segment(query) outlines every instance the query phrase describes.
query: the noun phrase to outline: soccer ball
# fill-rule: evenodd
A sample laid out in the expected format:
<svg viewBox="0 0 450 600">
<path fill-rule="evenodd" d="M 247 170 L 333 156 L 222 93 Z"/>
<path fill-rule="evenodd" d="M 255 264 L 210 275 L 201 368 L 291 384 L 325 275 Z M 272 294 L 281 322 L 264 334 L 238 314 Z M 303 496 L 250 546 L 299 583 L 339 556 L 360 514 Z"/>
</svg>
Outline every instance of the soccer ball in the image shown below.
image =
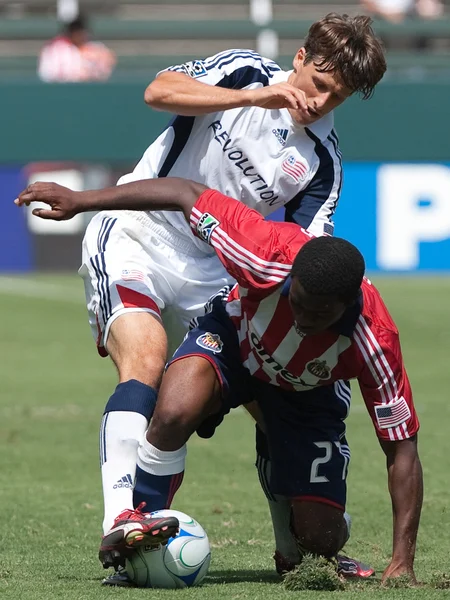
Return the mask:
<svg viewBox="0 0 450 600">
<path fill-rule="evenodd" d="M 199 585 L 207 574 L 211 558 L 209 541 L 206 533 L 199 523 L 184 513 L 174 510 L 159 510 L 151 513 L 155 516 L 176 516 L 180 523 L 178 535 L 171 537 L 166 545 L 156 547 L 144 546 L 136 548 L 126 562 L 126 571 L 133 583 L 139 587 L 172 589 Z"/>
</svg>

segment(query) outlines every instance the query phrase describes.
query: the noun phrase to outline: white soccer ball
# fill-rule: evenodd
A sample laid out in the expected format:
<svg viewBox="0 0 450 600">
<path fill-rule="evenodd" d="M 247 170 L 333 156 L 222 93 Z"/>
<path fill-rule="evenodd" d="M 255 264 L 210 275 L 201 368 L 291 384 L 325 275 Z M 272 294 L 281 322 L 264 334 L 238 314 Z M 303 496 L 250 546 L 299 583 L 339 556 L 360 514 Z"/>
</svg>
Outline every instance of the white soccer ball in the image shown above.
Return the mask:
<svg viewBox="0 0 450 600">
<path fill-rule="evenodd" d="M 174 510 L 159 510 L 151 513 L 155 516 L 176 516 L 180 522 L 179 532 L 176 536 L 169 539 L 167 545 L 154 548 L 147 546 L 138 547 L 126 561 L 126 570 L 133 583 L 139 587 L 175 589 L 199 585 L 207 574 L 211 558 L 210 545 L 206 533 L 199 523 L 184 513 Z"/>
</svg>

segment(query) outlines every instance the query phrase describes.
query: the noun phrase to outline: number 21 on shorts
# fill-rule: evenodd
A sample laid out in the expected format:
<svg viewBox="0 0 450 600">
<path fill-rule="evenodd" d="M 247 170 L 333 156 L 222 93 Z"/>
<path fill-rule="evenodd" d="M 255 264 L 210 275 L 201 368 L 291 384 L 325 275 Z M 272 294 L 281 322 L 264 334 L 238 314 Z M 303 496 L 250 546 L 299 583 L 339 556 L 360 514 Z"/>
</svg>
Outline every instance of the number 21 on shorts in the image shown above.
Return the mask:
<svg viewBox="0 0 450 600">
<path fill-rule="evenodd" d="M 325 465 L 332 459 L 333 453 L 333 445 L 336 447 L 344 460 L 342 472 L 342 480 L 346 479 L 349 460 L 350 458 L 350 452 L 347 446 L 343 447 L 339 441 L 332 442 L 328 441 L 313 442 L 316 447 L 324 451 L 324 456 L 319 456 L 318 458 L 314 459 L 311 465 L 310 478 L 310 483 L 326 483 L 330 480 L 324 475 L 319 473 L 321 466 Z"/>
</svg>

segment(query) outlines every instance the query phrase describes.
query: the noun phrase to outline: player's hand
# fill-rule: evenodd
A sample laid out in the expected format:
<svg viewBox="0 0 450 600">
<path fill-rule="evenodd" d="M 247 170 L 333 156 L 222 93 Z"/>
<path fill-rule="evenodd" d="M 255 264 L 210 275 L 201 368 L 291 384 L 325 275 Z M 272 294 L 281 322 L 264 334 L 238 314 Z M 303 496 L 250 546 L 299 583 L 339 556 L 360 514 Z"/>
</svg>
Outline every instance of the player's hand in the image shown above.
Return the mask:
<svg viewBox="0 0 450 600">
<path fill-rule="evenodd" d="M 306 116 L 310 117 L 306 96 L 304 92 L 286 82 L 263 87 L 252 91 L 254 95 L 252 99 L 252 105 L 267 109 L 272 109 L 291 108 Z"/>
<path fill-rule="evenodd" d="M 43 202 L 49 205 L 51 209 L 37 208 L 32 211 L 32 214 L 43 219 L 49 219 L 59 221 L 70 219 L 78 214 L 77 205 L 79 208 L 79 202 L 77 202 L 77 196 L 81 194 L 55 183 L 47 182 L 37 182 L 30 185 L 23 191 L 19 195 L 14 202 L 18 206 L 29 205 L 33 202 Z"/>
<path fill-rule="evenodd" d="M 414 571 L 412 566 L 397 563 L 395 564 L 391 562 L 385 570 L 382 576 L 382 583 L 387 582 L 387 580 L 396 578 L 404 576 L 408 577 L 410 581 L 414 586 L 417 582 Z"/>
</svg>

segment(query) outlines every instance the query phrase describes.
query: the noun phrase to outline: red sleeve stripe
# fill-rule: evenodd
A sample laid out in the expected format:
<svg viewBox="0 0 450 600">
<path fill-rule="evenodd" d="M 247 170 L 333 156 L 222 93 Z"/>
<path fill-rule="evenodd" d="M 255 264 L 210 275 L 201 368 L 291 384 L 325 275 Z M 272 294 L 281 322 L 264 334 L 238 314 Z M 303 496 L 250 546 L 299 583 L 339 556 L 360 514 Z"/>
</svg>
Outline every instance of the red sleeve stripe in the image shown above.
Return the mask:
<svg viewBox="0 0 450 600">
<path fill-rule="evenodd" d="M 369 369 L 375 382 L 378 387 L 380 391 L 382 402 L 385 405 L 388 401 L 384 392 L 382 380 L 384 379 L 382 374 L 380 379 L 379 371 L 378 371 L 374 362 L 372 361 L 370 347 L 368 350 L 364 343 L 360 333 L 355 328 L 354 334 L 354 338 L 363 357 L 365 362 Z"/>
<path fill-rule="evenodd" d="M 389 379 L 392 382 L 393 392 L 396 399 L 398 396 L 398 391 L 397 382 L 394 374 L 391 367 L 388 362 L 384 353 L 373 333 L 367 324 L 363 317 L 360 322 L 362 323 L 368 339 L 369 339 L 375 349 L 375 351 L 385 371 L 388 375 Z"/>
<path fill-rule="evenodd" d="M 281 276 L 275 275 L 269 275 L 262 270 L 258 270 L 254 268 L 247 263 L 242 261 L 234 254 L 226 248 L 222 246 L 220 238 L 216 236 L 215 231 L 211 237 L 212 244 L 218 252 L 228 258 L 232 262 L 239 267 L 244 271 L 251 273 L 259 278 L 263 280 L 270 281 L 277 283 L 281 283 L 286 279 L 286 275 Z"/>
<path fill-rule="evenodd" d="M 217 228 L 213 233 L 211 237 L 211 244 L 215 247 L 221 250 L 223 254 L 229 258 L 238 265 L 247 270 L 258 275 L 261 278 L 271 281 L 280 282 L 284 281 L 289 274 L 290 270 L 285 272 L 272 268 L 267 267 L 265 268 L 245 257 L 232 247 L 220 236 Z"/>
<path fill-rule="evenodd" d="M 279 269 L 280 271 L 284 272 L 285 275 L 290 273 L 292 265 L 279 262 L 275 262 L 267 261 L 258 256 L 251 252 L 247 249 L 239 244 L 224 231 L 221 227 L 217 227 L 215 231 L 219 233 L 222 238 L 230 245 L 235 247 L 239 251 L 243 254 L 249 257 L 253 262 L 258 263 L 263 267 Z"/>
<path fill-rule="evenodd" d="M 393 372 L 385 356 L 383 351 L 363 317 L 361 316 L 355 329 L 355 340 L 371 372 L 381 397 L 382 404 L 387 404 L 396 400 L 398 395 L 397 383 Z M 400 426 L 387 429 L 391 440 L 401 440 L 409 436 L 405 422 Z"/>
<path fill-rule="evenodd" d="M 397 398 L 397 385 L 394 374 L 386 359 L 382 349 L 368 327 L 363 317 L 360 317 L 355 329 L 355 339 L 379 388 L 383 403 L 387 403 L 393 401 Z"/>
</svg>

